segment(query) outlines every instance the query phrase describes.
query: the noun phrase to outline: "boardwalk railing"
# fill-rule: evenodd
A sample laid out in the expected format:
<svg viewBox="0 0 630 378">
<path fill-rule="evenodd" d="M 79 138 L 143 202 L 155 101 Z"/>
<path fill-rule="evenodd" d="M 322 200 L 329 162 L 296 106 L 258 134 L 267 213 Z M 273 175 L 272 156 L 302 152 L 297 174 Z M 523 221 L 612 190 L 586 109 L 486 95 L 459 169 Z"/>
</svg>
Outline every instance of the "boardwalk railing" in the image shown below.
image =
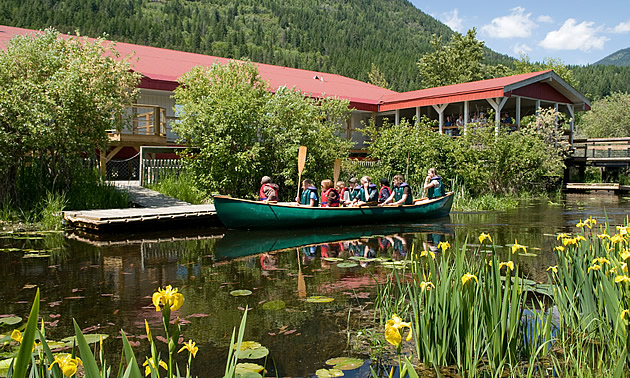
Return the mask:
<svg viewBox="0 0 630 378">
<path fill-rule="evenodd" d="M 618 159 L 630 158 L 630 138 L 593 138 L 589 139 L 574 139 L 573 147 L 574 151 L 571 158 L 583 158 L 588 160 L 603 159 Z"/>
<path fill-rule="evenodd" d="M 158 182 L 165 177 L 172 175 L 177 175 L 185 170 L 184 159 L 143 159 L 142 164 L 142 180 L 141 185 L 160 183 Z"/>
</svg>

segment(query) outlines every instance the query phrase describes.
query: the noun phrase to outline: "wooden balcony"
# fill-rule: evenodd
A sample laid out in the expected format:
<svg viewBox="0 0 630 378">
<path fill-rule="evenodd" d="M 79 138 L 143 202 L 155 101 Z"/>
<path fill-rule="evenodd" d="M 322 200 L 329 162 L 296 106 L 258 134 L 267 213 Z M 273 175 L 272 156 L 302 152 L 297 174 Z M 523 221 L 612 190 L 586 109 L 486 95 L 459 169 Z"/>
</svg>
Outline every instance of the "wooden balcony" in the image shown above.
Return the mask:
<svg viewBox="0 0 630 378">
<path fill-rule="evenodd" d="M 130 125 L 122 130 L 109 130 L 108 134 L 110 146 L 131 147 L 137 148 L 148 145 L 153 146 L 163 146 L 167 144 L 167 124 L 166 109 L 158 106 L 150 105 L 134 104 L 130 110 Z"/>
</svg>

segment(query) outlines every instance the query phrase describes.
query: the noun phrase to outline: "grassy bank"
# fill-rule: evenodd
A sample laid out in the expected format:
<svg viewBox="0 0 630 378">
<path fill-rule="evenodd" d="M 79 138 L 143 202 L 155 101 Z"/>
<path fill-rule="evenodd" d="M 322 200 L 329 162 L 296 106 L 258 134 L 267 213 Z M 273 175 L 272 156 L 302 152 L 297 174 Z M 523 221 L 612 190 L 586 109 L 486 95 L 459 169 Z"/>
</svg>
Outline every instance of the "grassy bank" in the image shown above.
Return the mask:
<svg viewBox="0 0 630 378">
<path fill-rule="evenodd" d="M 54 189 L 51 184 L 47 187 L 32 182 L 37 176 L 26 174 L 22 175 L 18 186 L 19 190 L 19 203 L 9 203 L 0 208 L 0 226 L 5 230 L 58 230 L 62 228 L 62 212 L 66 210 L 84 210 L 127 207 L 129 203 L 128 195 L 103 180 L 95 170 L 87 170 L 79 169 L 70 188 L 60 188 Z"/>
<path fill-rule="evenodd" d="M 146 185 L 148 188 L 159 192 L 165 195 L 193 204 L 200 204 L 207 203 L 209 199 L 209 195 L 204 191 L 197 188 L 192 177 L 185 173 L 177 175 L 169 175 L 161 179 L 159 183 L 151 184 Z"/>
</svg>

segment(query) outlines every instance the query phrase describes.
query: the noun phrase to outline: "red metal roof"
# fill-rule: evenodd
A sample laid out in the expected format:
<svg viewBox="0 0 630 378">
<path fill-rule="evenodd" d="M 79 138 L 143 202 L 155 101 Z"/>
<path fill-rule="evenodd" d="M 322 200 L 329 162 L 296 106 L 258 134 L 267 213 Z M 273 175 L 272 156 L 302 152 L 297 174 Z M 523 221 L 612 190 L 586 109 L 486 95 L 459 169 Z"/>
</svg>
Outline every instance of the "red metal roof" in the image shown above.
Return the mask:
<svg viewBox="0 0 630 378">
<path fill-rule="evenodd" d="M 497 78 L 466 83 L 444 86 L 388 95 L 383 97 L 380 111 L 385 111 L 397 109 L 466 101 L 483 99 L 504 96 L 504 87 L 521 82 L 551 72 L 549 70 Z"/>
<path fill-rule="evenodd" d="M 381 97 L 397 92 L 336 74 L 327 73 L 263 64 L 257 64 L 260 76 L 269 83 L 272 91 L 282 86 L 297 88 L 303 93 L 316 98 L 327 96 L 332 96 L 350 100 L 356 109 L 376 111 Z M 145 78 L 140 86 L 155 89 L 172 90 L 176 85 L 177 78 L 195 66 L 204 65 L 209 66 L 216 62 L 225 63 L 231 59 L 125 43 L 117 42 L 116 49 L 123 56 L 134 54 L 133 69 L 142 74 Z M 33 30 L 4 26 L 0 26 L 0 48 L 5 50 L 9 39 L 16 35 L 21 35 L 37 33 Z"/>
<path fill-rule="evenodd" d="M 588 109 L 589 104 L 587 99 L 550 70 L 466 83 L 399 93 L 340 75 L 265 64 L 257 64 L 260 76 L 270 84 L 270 90 L 275 91 L 280 86 L 295 87 L 305 94 L 314 97 L 332 96 L 350 100 L 350 107 L 359 110 L 378 112 L 416 107 L 517 95 L 551 101 L 582 104 Z M 115 47 L 122 56 L 134 54 L 132 68 L 143 75 L 140 85 L 141 88 L 171 91 L 177 87 L 177 78 L 194 67 L 200 65 L 209 66 L 216 62 L 225 63 L 231 59 L 118 42 Z M 13 36 L 37 33 L 37 31 L 0 25 L 0 49 L 6 49 L 8 42 Z"/>
</svg>

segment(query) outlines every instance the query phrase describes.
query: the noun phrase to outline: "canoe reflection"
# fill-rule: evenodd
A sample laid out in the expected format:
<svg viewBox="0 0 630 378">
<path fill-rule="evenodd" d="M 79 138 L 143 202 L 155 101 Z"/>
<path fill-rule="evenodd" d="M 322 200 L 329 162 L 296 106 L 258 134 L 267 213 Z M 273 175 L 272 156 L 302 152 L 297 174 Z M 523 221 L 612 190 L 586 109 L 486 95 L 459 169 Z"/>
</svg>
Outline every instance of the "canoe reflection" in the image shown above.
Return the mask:
<svg viewBox="0 0 630 378">
<path fill-rule="evenodd" d="M 217 242 L 215 253 L 215 260 L 230 259 L 289 249 L 298 248 L 302 261 L 307 261 L 315 257 L 318 249 L 322 258 L 343 256 L 362 256 L 368 258 L 375 257 L 378 250 L 393 248 L 393 258 L 404 258 L 411 241 L 401 235 L 406 234 L 414 234 L 423 233 L 433 235 L 440 235 L 443 239 L 445 234 L 452 234 L 454 230 L 443 224 L 428 224 L 426 225 L 401 226 L 325 228 L 288 230 L 254 231 L 228 230 L 222 239 Z M 273 269 L 273 256 L 261 256 L 261 266 Z M 431 243 L 435 240 L 431 236 Z"/>
</svg>

